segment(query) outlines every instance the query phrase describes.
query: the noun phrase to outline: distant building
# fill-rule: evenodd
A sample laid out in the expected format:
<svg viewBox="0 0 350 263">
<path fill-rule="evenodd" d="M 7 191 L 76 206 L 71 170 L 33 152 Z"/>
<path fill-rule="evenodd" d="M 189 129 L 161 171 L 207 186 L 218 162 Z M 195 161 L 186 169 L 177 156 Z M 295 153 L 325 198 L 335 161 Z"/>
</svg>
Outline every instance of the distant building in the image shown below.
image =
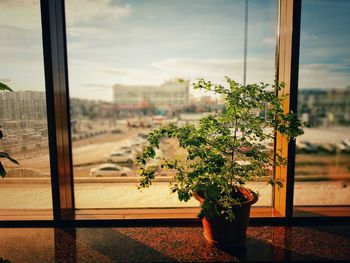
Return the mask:
<svg viewBox="0 0 350 263">
<path fill-rule="evenodd" d="M 116 84 L 113 86 L 114 102 L 118 107 L 119 110 L 144 111 L 152 108 L 158 111 L 171 112 L 186 107 L 189 103 L 189 81 L 178 80 L 165 81 L 161 86 L 149 85 L 126 85 Z"/>
<path fill-rule="evenodd" d="M 40 149 L 48 149 L 48 139 L 46 101 L 45 92 L 33 91 L 18 91 L 14 92 L 0 92 L 0 125 L 4 134 L 3 138 L 0 142 L 0 147 L 9 153 L 18 155 L 17 154 Z"/>
<path fill-rule="evenodd" d="M 308 125 L 312 127 L 324 125 L 324 126 L 335 125 L 350 125 L 350 85 L 344 89 L 331 89 L 327 90 L 325 89 L 300 89 L 298 96 L 298 114 L 301 119 Z"/>
<path fill-rule="evenodd" d="M 35 91 L 19 91 L 15 92 L 0 92 L 0 120 L 3 119 L 18 121 L 19 120 L 46 120 L 47 116 L 46 107 L 46 99 L 45 92 Z"/>
<path fill-rule="evenodd" d="M 83 118 L 94 119 L 100 119 L 115 118 L 116 116 L 116 107 L 114 103 L 104 101 L 92 100 L 81 99 L 75 98 L 71 98 L 70 101 L 70 108 L 71 120 L 75 120 Z"/>
</svg>

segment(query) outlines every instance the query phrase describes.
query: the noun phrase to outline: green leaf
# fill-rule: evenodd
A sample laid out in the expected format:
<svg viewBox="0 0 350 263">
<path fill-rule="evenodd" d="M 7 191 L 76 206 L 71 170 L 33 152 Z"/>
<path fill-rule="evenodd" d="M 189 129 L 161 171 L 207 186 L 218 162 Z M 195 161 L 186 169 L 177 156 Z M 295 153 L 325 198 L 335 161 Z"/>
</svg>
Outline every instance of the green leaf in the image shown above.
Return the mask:
<svg viewBox="0 0 350 263">
<path fill-rule="evenodd" d="M 6 172 L 1 162 L 0 163 L 0 175 L 3 179 L 5 177 L 6 173 Z"/>
<path fill-rule="evenodd" d="M 283 182 L 279 180 L 276 180 L 276 183 L 280 189 L 281 188 L 283 187 Z"/>
<path fill-rule="evenodd" d="M 12 162 L 18 165 L 19 165 L 18 161 L 14 159 L 5 152 L 0 152 L 0 158 L 6 158 Z"/>
<path fill-rule="evenodd" d="M 1 82 L 0 83 L 0 90 L 14 91 L 12 89 L 5 84 Z"/>
</svg>

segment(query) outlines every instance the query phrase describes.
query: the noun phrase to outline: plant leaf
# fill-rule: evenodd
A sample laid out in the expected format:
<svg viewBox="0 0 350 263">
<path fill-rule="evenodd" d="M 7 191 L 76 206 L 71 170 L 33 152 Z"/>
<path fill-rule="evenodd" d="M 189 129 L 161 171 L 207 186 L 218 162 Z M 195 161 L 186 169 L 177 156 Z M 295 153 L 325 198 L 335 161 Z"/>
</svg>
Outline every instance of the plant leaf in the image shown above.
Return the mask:
<svg viewBox="0 0 350 263">
<path fill-rule="evenodd" d="M 5 177 L 6 173 L 6 172 L 1 162 L 0 163 L 0 175 L 3 179 Z"/>
<path fill-rule="evenodd" d="M 12 89 L 5 84 L 1 82 L 0 83 L 0 90 L 14 91 Z"/>
<path fill-rule="evenodd" d="M 0 152 L 0 158 L 6 158 L 12 162 L 18 165 L 19 165 L 18 161 L 13 158 L 8 154 L 5 152 Z"/>
</svg>

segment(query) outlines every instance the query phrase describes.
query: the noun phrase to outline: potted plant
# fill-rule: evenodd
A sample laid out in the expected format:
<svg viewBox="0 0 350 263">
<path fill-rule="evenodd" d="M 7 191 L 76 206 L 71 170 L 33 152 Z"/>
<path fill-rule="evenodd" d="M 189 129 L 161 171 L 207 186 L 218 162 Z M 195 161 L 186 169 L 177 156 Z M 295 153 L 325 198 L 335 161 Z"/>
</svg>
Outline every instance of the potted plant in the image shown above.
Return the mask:
<svg viewBox="0 0 350 263">
<path fill-rule="evenodd" d="M 18 165 L 19 163 L 7 153 L 2 151 L 0 151 L 0 159 L 4 158 L 7 159 L 12 162 Z M 0 91 L 11 91 L 12 93 L 12 89 L 5 84 L 1 82 L 0 83 Z M 6 171 L 1 161 L 0 162 L 0 177 L 5 177 L 6 173 Z M 3 134 L 0 128 L 0 141 L 3 137 Z M 1 125 L 0 127 L 1 129 Z"/>
<path fill-rule="evenodd" d="M 182 126 L 171 125 L 159 128 L 149 133 L 148 142 L 138 160 L 140 167 L 140 188 L 149 187 L 155 177 L 156 168 L 147 166 L 149 160 L 157 158 L 156 149 L 160 147 L 166 138 L 173 138 L 177 139 L 179 147 L 185 150 L 185 155 L 159 158 L 159 167 L 176 170 L 171 179 L 170 186 L 173 193 L 177 192 L 179 200 L 187 202 L 193 196 L 201 203 L 201 210 L 199 216 L 202 220 L 204 228 L 204 236 L 209 243 L 225 246 L 237 245 L 242 244 L 246 237 L 246 232 L 251 205 L 257 201 L 258 197 L 256 193 L 244 187 L 245 183 L 261 177 L 268 177 L 269 184 L 282 186 L 282 182 L 275 180 L 272 172 L 274 166 L 286 165 L 286 159 L 273 149 L 270 142 L 274 140 L 275 132 L 278 131 L 290 140 L 303 133 L 300 122 L 295 113 L 284 113 L 282 102 L 287 96 L 276 96 L 276 90 L 283 91 L 284 84 L 267 85 L 262 83 L 258 84 L 241 85 L 226 76 L 227 86 L 213 84 L 209 81 L 202 79 L 193 84 L 194 89 L 198 89 L 217 94 L 223 97 L 225 101 L 222 112 L 201 118 L 198 125 L 187 124 Z"/>
</svg>

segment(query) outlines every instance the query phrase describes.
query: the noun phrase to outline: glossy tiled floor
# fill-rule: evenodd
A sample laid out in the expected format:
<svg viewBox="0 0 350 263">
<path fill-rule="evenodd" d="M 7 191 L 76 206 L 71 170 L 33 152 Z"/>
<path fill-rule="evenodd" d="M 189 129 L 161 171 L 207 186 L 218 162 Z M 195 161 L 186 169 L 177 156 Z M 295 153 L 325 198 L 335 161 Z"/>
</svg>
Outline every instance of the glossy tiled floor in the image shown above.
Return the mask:
<svg viewBox="0 0 350 263">
<path fill-rule="evenodd" d="M 199 262 L 258 261 L 311 261 L 350 260 L 350 225 L 342 226 L 292 227 L 270 226 L 250 227 L 248 231 L 248 239 L 245 247 L 233 250 L 224 250 L 215 248 L 207 244 L 203 238 L 201 227 L 134 227 L 112 228 L 87 228 L 65 229 L 39 228 L 0 228 L 0 257 L 11 262 L 140 262 Z"/>
</svg>

